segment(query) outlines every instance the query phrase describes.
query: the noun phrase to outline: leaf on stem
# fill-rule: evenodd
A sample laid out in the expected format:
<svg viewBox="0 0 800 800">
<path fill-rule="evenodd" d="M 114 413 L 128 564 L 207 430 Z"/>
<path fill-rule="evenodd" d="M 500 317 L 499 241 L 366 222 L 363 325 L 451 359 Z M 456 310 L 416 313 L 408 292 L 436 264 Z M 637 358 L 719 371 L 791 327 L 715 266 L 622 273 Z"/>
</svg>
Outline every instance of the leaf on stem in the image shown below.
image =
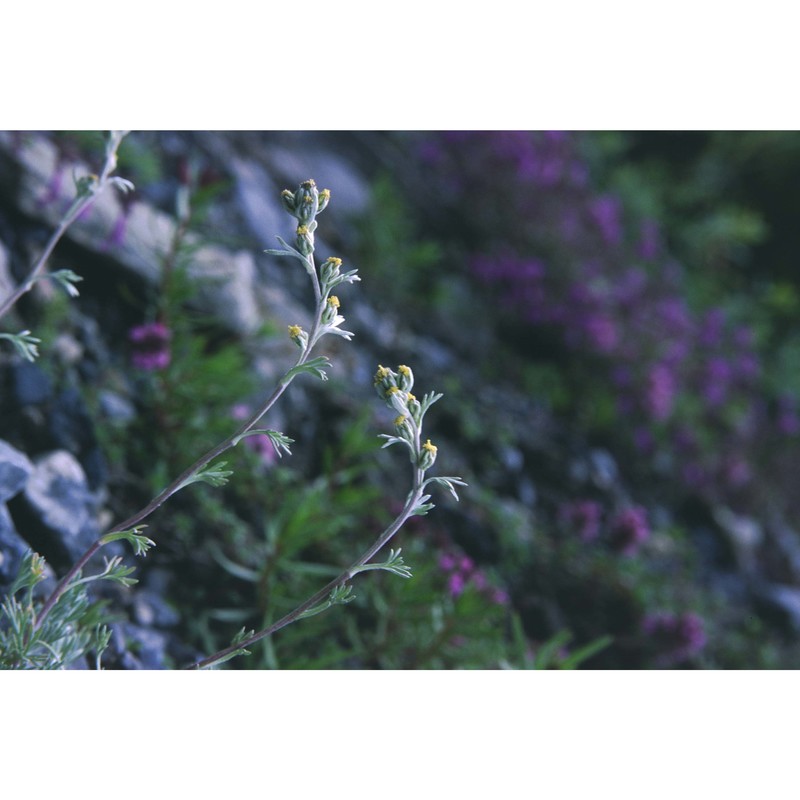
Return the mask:
<svg viewBox="0 0 800 800">
<path fill-rule="evenodd" d="M 335 605 L 344 605 L 354 600 L 356 596 L 352 594 L 352 587 L 348 584 L 340 584 L 331 590 L 328 599 L 306 610 L 299 615 L 297 619 L 305 619 L 323 612 Z"/>
<path fill-rule="evenodd" d="M 384 562 L 374 563 L 370 563 L 357 567 L 350 572 L 353 576 L 359 573 L 374 570 L 384 570 L 404 578 L 412 578 L 412 573 L 409 567 L 405 564 L 401 555 L 401 548 L 396 551 L 392 549 L 389 554 L 389 558 Z"/>
<path fill-rule="evenodd" d="M 427 479 L 423 485 L 426 486 L 430 483 L 436 483 L 447 487 L 453 497 L 458 501 L 459 499 L 458 495 L 453 485 L 467 486 L 468 484 L 458 477 L 449 477 L 435 476 Z"/>
<path fill-rule="evenodd" d="M 413 516 L 418 515 L 422 516 L 426 515 L 429 511 L 435 507 L 435 504 L 427 502 L 430 498 L 430 495 L 422 495 L 419 499 L 417 503 L 412 509 L 409 516 Z"/>
<path fill-rule="evenodd" d="M 79 292 L 74 284 L 84 279 L 71 270 L 67 269 L 62 269 L 51 273 L 42 275 L 41 278 L 51 278 L 61 285 L 70 297 L 75 297 L 79 296 Z"/>
<path fill-rule="evenodd" d="M 131 529 L 123 531 L 114 531 L 102 537 L 101 544 L 105 545 L 113 541 L 124 540 L 130 543 L 134 550 L 134 554 L 138 556 L 145 556 L 150 548 L 155 546 L 155 542 L 140 533 L 147 525 L 138 525 Z"/>
<path fill-rule="evenodd" d="M 16 334 L 0 333 L 0 338 L 4 338 L 10 341 L 20 355 L 27 360 L 33 362 L 39 355 L 37 345 L 41 343 L 41 340 L 31 335 L 30 330 L 25 330 Z"/>
<path fill-rule="evenodd" d="M 182 489 L 191 484 L 197 482 L 203 482 L 215 487 L 219 487 L 228 483 L 228 478 L 233 474 L 233 470 L 226 470 L 222 468 L 226 466 L 227 461 L 221 461 L 214 465 L 208 465 L 197 472 L 182 482 L 178 489 Z"/>
<path fill-rule="evenodd" d="M 279 235 L 275 237 L 283 247 L 283 250 L 272 249 L 268 249 L 263 252 L 272 255 L 282 257 L 288 256 L 297 258 L 302 262 L 305 269 L 311 276 L 316 277 L 316 273 L 312 264 L 306 256 L 296 249 L 287 244 Z"/>
<path fill-rule="evenodd" d="M 233 439 L 233 444 L 236 445 L 243 439 L 252 435 L 266 435 L 270 440 L 278 456 L 282 457 L 282 449 L 286 454 L 291 455 L 291 451 L 289 445 L 295 441 L 284 434 L 278 431 L 267 429 L 252 429 L 238 436 Z"/>
<path fill-rule="evenodd" d="M 16 578 L 9 591 L 9 596 L 12 597 L 22 589 L 34 586 L 45 578 L 45 559 L 37 553 L 28 550 L 24 556 Z"/>
<path fill-rule="evenodd" d="M 296 376 L 303 373 L 308 373 L 322 380 L 327 380 L 327 375 L 324 369 L 330 367 L 330 362 L 328 358 L 324 356 L 320 356 L 308 361 L 293 368 L 288 371 L 282 380 L 282 384 L 287 384 Z"/>
</svg>

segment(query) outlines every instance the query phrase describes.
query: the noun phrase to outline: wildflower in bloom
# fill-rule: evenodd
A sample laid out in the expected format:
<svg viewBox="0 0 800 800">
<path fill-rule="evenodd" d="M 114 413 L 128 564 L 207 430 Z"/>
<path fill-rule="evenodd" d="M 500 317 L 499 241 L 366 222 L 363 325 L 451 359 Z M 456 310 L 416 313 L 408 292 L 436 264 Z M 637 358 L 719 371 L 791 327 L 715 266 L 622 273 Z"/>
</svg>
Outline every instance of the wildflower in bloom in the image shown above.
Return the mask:
<svg viewBox="0 0 800 800">
<path fill-rule="evenodd" d="M 438 449 L 437 447 L 430 442 L 430 438 L 422 445 L 419 457 L 419 465 L 421 469 L 426 470 L 432 466 L 435 461 Z"/>
<path fill-rule="evenodd" d="M 288 334 L 292 341 L 301 348 L 305 347 L 308 341 L 308 334 L 298 325 L 288 325 Z"/>
<path fill-rule="evenodd" d="M 636 506 L 622 510 L 615 515 L 610 524 L 611 543 L 613 547 L 624 555 L 634 555 L 642 543 L 649 538 L 650 531 L 646 516 L 646 512 L 644 508 Z"/>
<path fill-rule="evenodd" d="M 497 605 L 501 605 L 505 606 L 509 604 L 510 600 L 509 594 L 504 590 L 496 587 L 491 590 L 490 599 Z"/>
<path fill-rule="evenodd" d="M 598 537 L 600 530 L 600 523 L 602 511 L 600 504 L 591 500 L 581 500 L 562 505 L 559 515 L 562 522 L 576 530 L 580 538 L 585 542 L 593 541 Z"/>
<path fill-rule="evenodd" d="M 136 368 L 148 371 L 156 371 L 164 369 L 169 365 L 171 357 L 170 344 L 172 333 L 163 323 L 155 322 L 136 326 L 129 331 L 129 340 L 132 345 L 132 362 Z"/>
<path fill-rule="evenodd" d="M 441 569 L 445 571 L 452 571 L 456 567 L 457 563 L 456 559 L 453 555 L 448 553 L 443 553 L 440 557 L 438 562 Z"/>
<path fill-rule="evenodd" d="M 452 598 L 456 598 L 464 592 L 468 584 L 481 593 L 496 605 L 509 605 L 509 596 L 506 591 L 491 584 L 484 572 L 476 568 L 474 561 L 469 556 L 463 555 L 458 556 L 450 552 L 445 552 L 440 555 L 438 562 L 440 569 L 447 574 L 447 583 L 448 591 Z"/>
<path fill-rule="evenodd" d="M 617 245 L 622 240 L 622 227 L 620 217 L 621 210 L 619 201 L 615 198 L 610 196 L 601 196 L 591 203 L 589 209 L 590 216 L 598 227 L 605 242 L 610 245 Z"/>
<path fill-rule="evenodd" d="M 463 593 L 465 585 L 465 580 L 463 575 L 459 572 L 452 572 L 448 579 L 448 589 L 452 597 L 456 598 Z"/>
<path fill-rule="evenodd" d="M 662 667 L 671 666 L 685 661 L 702 651 L 707 642 L 703 620 L 697 614 L 690 612 L 679 615 L 668 612 L 659 612 L 645 617 L 642 628 L 655 652 L 655 663 Z"/>
<path fill-rule="evenodd" d="M 662 421 L 669 417 L 672 411 L 677 389 L 672 371 L 664 364 L 656 364 L 649 372 L 647 383 L 646 397 L 647 409 L 655 420 Z"/>
<path fill-rule="evenodd" d="M 601 313 L 595 313 L 588 316 L 584 321 L 584 329 L 591 345 L 598 351 L 602 353 L 608 353 L 614 350 L 619 340 L 617 328 L 613 320 Z"/>
</svg>

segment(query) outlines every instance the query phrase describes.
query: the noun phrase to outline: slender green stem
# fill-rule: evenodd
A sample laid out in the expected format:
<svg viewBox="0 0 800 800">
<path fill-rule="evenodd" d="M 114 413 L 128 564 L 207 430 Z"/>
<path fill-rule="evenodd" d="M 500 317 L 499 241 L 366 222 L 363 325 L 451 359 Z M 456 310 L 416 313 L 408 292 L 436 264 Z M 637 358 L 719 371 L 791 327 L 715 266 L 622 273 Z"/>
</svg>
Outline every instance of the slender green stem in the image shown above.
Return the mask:
<svg viewBox="0 0 800 800">
<path fill-rule="evenodd" d="M 58 242 L 75 219 L 93 198 L 89 196 L 82 198 L 74 203 L 67 212 L 57 228 L 51 236 L 44 250 L 26 278 L 0 305 L 0 318 L 4 315 L 22 296 L 31 290 L 41 275 L 46 263 Z"/>
<path fill-rule="evenodd" d="M 99 194 L 105 186 L 116 164 L 116 150 L 121 140 L 120 136 L 113 147 L 107 149 L 105 161 L 95 191 L 75 199 L 48 241 L 42 253 L 23 282 L 6 298 L 0 304 L 0 317 L 4 316 L 11 307 L 25 294 L 30 291 L 41 276 L 46 264 L 54 249 L 69 227 L 81 213 Z"/>
<path fill-rule="evenodd" d="M 102 540 L 107 534 L 130 529 L 146 519 L 172 496 L 185 486 L 188 480 L 205 467 L 213 460 L 234 446 L 241 435 L 253 428 L 282 395 L 294 377 L 289 369 L 272 393 L 254 414 L 231 435 L 204 454 L 174 480 L 144 507 L 112 528 L 91 545 L 59 582 L 44 604 L 36 620 L 35 629 L 39 628 L 58 600 L 63 594 L 77 574 L 104 544 Z M 318 300 L 315 318 L 306 344 L 292 369 L 294 369 L 307 361 L 316 340 L 324 307 L 321 297 L 319 282 L 315 279 L 315 296 Z M 309 261 L 313 268 L 313 256 L 309 256 Z"/>
<path fill-rule="evenodd" d="M 290 612 L 270 626 L 191 665 L 186 669 L 203 669 L 209 667 L 231 655 L 269 636 L 301 618 L 306 611 L 326 599 L 332 590 L 352 579 L 360 567 L 367 563 L 389 542 L 413 513 L 423 493 L 423 471 L 415 467 L 414 476 L 414 485 L 402 511 L 361 556 L 344 571 Z"/>
</svg>

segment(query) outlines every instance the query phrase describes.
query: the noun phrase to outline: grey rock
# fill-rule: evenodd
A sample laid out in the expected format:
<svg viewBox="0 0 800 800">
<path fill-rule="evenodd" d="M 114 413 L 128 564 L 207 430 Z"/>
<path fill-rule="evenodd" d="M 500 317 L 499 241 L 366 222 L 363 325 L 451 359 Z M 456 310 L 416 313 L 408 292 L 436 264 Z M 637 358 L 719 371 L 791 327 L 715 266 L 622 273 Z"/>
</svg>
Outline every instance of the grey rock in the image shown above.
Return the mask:
<svg viewBox="0 0 800 800">
<path fill-rule="evenodd" d="M 233 156 L 229 164 L 235 180 L 237 198 L 245 219 L 250 230 L 256 238 L 264 243 L 264 248 L 279 246 L 274 237 L 290 229 L 291 220 L 280 202 L 280 188 L 276 186 L 259 165 Z"/>
<path fill-rule="evenodd" d="M 764 541 L 764 530 L 761 524 L 754 519 L 734 513 L 730 508 L 720 506 L 713 509 L 714 518 L 734 551 L 739 568 L 746 574 L 752 574 L 757 570 L 758 552 Z"/>
<path fill-rule="evenodd" d="M 74 456 L 65 451 L 55 451 L 36 460 L 34 470 L 27 483 L 20 503 L 12 509 L 19 526 L 31 546 L 43 555 L 58 568 L 68 567 L 89 547 L 99 534 L 93 515 L 95 503 L 94 495 L 90 492 L 84 471 Z"/>
<path fill-rule="evenodd" d="M 108 250 L 103 244 L 110 240 L 118 219 L 125 213 L 118 190 L 111 186 L 95 198 L 88 212 L 73 223 L 66 235 L 88 249 L 102 254 L 154 286 L 159 281 L 165 253 L 169 253 L 178 223 L 172 216 L 141 202 L 135 202 L 127 212 L 125 238 Z M 221 324 L 238 334 L 255 332 L 262 317 L 253 295 L 255 264 L 251 253 L 244 251 L 233 253 L 218 246 L 203 246 L 194 235 L 186 237 L 186 245 L 197 247 L 188 266 L 189 274 L 203 283 L 199 297 L 201 309 L 212 313 Z M 55 177 L 65 166 L 60 164 L 55 146 L 45 137 L 31 133 L 20 146 L 14 146 L 10 134 L 0 131 L 0 150 L 15 161 L 19 169 L 20 179 L 17 185 L 0 174 L 0 191 L 16 191 L 16 202 L 25 213 L 54 225 L 58 223 L 62 209 L 70 203 L 75 192 L 71 180 L 64 180 L 58 190 L 58 196 L 43 204 L 42 199 L 52 192 Z M 88 166 L 76 162 L 68 167 L 79 176 L 92 172 Z"/>
<path fill-rule="evenodd" d="M 108 649 L 103 657 L 103 663 L 109 667 L 127 670 L 161 670 L 166 669 L 165 659 L 167 640 L 166 636 L 159 632 L 146 629 L 130 623 L 120 623 L 112 625 L 112 638 Z"/>
<path fill-rule="evenodd" d="M 4 503 L 23 489 L 34 470 L 34 466 L 27 456 L 3 440 L 0 440 L 0 503 Z"/>
<path fill-rule="evenodd" d="M 615 459 L 605 450 L 597 449 L 590 452 L 589 459 L 589 468 L 592 481 L 600 488 L 607 489 L 613 486 L 618 478 L 618 469 Z"/>
<path fill-rule="evenodd" d="M 262 312 L 255 300 L 256 267 L 253 255 L 246 251 L 231 253 L 218 247 L 208 247 L 200 248 L 194 255 L 187 272 L 199 283 L 198 299 L 203 307 L 212 309 L 217 319 L 234 332 L 241 335 L 253 333 L 259 328 L 262 320 Z"/>
<path fill-rule="evenodd" d="M 776 584 L 762 586 L 758 592 L 758 599 L 772 611 L 777 613 L 785 624 L 795 633 L 800 632 L 800 588 L 791 586 Z"/>
<path fill-rule="evenodd" d="M 71 452 L 77 457 L 86 475 L 91 489 L 96 489 L 105 483 L 107 475 L 105 460 L 99 447 L 91 412 L 77 389 L 69 387 L 59 392 L 49 410 L 47 423 L 53 448 Z"/>
<path fill-rule="evenodd" d="M 137 623 L 144 627 L 168 628 L 177 624 L 180 620 L 180 616 L 177 611 L 164 600 L 157 592 L 145 589 L 136 592 L 133 601 L 133 614 Z"/>
<path fill-rule="evenodd" d="M 136 411 L 134 405 L 127 399 L 118 393 L 107 390 L 102 390 L 99 395 L 99 403 L 101 412 L 105 418 L 116 423 L 122 424 L 132 422 L 136 415 Z"/>
</svg>

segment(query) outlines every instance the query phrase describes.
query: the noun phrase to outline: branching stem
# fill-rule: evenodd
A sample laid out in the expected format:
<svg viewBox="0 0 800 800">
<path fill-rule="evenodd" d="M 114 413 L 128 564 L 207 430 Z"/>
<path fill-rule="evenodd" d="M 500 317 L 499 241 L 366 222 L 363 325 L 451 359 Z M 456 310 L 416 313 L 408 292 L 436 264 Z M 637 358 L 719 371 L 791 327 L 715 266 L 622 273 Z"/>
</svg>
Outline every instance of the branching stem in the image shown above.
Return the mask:
<svg viewBox="0 0 800 800">
<path fill-rule="evenodd" d="M 203 669 L 225 660 L 229 656 L 271 635 L 301 618 L 304 612 L 326 599 L 334 589 L 352 579 L 359 568 L 372 559 L 394 536 L 412 515 L 423 494 L 423 471 L 415 467 L 414 485 L 402 511 L 363 554 L 344 571 L 282 618 L 266 628 L 250 636 L 191 665 L 186 669 Z"/>
<path fill-rule="evenodd" d="M 105 187 L 109 180 L 111 172 L 115 169 L 117 161 L 117 150 L 123 136 L 116 136 L 113 145 L 107 148 L 105 161 L 94 191 L 76 197 L 47 243 L 44 250 L 23 282 L 7 297 L 0 304 L 0 317 L 4 316 L 13 305 L 25 294 L 31 290 L 41 275 L 49 258 L 56 246 L 67 230 L 87 206 L 91 204 Z"/>
<path fill-rule="evenodd" d="M 268 412 L 281 396 L 294 378 L 292 371 L 306 362 L 317 339 L 317 333 L 320 327 L 324 305 L 318 279 L 314 273 L 314 288 L 317 301 L 317 310 L 307 343 L 291 370 L 287 371 L 272 393 L 258 409 L 232 434 L 199 458 L 144 507 L 111 529 L 92 544 L 63 577 L 43 605 L 36 619 L 35 629 L 38 629 L 75 577 L 104 544 L 103 539 L 107 534 L 131 529 L 147 518 L 171 497 L 186 485 L 187 481 L 207 466 L 212 461 L 235 445 L 243 434 L 255 427 L 261 418 Z M 308 256 L 309 264 L 313 267 L 313 255 Z"/>
</svg>

